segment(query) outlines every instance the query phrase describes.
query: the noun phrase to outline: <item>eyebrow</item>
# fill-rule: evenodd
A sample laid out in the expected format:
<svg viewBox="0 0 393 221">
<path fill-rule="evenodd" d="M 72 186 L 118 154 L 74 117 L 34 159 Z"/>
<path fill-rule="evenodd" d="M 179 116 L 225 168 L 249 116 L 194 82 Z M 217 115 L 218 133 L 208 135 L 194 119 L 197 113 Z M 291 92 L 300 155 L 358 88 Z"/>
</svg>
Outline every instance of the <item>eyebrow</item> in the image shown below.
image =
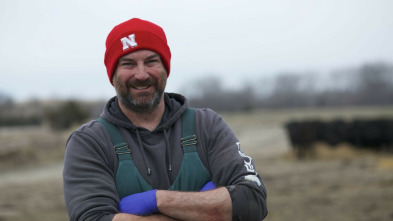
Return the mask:
<svg viewBox="0 0 393 221">
<path fill-rule="evenodd" d="M 147 60 L 157 57 L 161 58 L 160 57 L 160 55 L 158 53 L 154 53 L 154 54 L 149 56 L 144 59 Z M 119 62 L 124 61 L 135 61 L 134 59 L 130 58 L 123 58 L 125 57 L 121 58 L 120 57 Z"/>
<path fill-rule="evenodd" d="M 145 60 L 148 60 L 156 57 L 160 58 L 160 55 L 157 53 L 156 53 L 152 55 L 147 57 Z"/>
</svg>

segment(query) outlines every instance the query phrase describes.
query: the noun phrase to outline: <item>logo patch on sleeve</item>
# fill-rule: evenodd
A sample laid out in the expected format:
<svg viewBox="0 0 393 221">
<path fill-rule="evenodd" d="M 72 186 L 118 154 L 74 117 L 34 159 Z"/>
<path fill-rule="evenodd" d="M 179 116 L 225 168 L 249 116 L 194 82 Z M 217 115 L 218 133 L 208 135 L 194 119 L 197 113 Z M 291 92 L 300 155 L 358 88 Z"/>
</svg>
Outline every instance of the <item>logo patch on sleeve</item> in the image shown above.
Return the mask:
<svg viewBox="0 0 393 221">
<path fill-rule="evenodd" d="M 236 144 L 238 147 L 238 151 L 239 155 L 243 157 L 244 159 L 244 165 L 247 171 L 250 172 L 255 173 L 252 175 L 246 175 L 244 178 L 247 180 L 252 181 L 258 184 L 258 186 L 261 186 L 261 182 L 257 176 L 257 172 L 256 172 L 252 163 L 252 158 L 248 156 L 245 155 L 241 148 L 240 143 L 241 142 L 237 142 Z"/>
</svg>

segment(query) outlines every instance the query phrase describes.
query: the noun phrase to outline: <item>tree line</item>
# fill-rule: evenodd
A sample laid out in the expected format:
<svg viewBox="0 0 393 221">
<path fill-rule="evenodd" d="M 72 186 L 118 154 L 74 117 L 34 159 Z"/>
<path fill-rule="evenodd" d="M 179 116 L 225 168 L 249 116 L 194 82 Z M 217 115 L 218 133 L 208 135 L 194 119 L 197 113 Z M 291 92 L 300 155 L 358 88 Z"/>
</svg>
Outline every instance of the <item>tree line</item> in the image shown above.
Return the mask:
<svg viewBox="0 0 393 221">
<path fill-rule="evenodd" d="M 24 103 L 15 103 L 11 100 L 7 98 L 6 102 L 0 103 L 0 127 L 21 126 L 35 126 L 46 125 L 55 130 L 61 130 L 69 128 L 75 124 L 84 122 L 87 119 L 92 115 L 92 107 L 84 105 L 83 102 L 74 100 L 43 102 L 38 100 L 34 100 Z"/>
<path fill-rule="evenodd" d="M 281 73 L 271 78 L 257 80 L 257 81 L 245 83 L 244 87 L 239 90 L 226 89 L 220 79 L 212 77 L 198 81 L 188 89 L 189 93 L 189 99 L 192 106 L 201 107 L 209 107 L 219 111 L 230 111 L 247 110 L 261 108 L 283 108 L 306 107 L 362 106 L 371 105 L 393 105 L 393 65 L 388 63 L 377 62 L 363 65 L 359 67 L 342 69 L 333 71 L 327 75 L 320 74 L 312 72 L 300 73 L 290 73 L 292 72 Z M 197 95 L 193 91 L 199 91 Z"/>
</svg>

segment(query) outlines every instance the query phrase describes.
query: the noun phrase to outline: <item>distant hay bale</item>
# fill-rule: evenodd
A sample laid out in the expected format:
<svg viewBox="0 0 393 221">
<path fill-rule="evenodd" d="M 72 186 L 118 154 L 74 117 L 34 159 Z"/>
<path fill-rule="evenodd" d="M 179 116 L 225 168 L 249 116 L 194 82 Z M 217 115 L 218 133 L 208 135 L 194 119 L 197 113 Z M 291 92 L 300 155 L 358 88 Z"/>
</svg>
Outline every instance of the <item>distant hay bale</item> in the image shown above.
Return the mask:
<svg viewBox="0 0 393 221">
<path fill-rule="evenodd" d="M 393 170 L 393 156 L 386 156 L 378 160 L 376 168 L 377 167 L 379 169 L 384 169 Z"/>
<path fill-rule="evenodd" d="M 368 149 L 360 149 L 354 146 L 347 143 L 342 143 L 337 145 L 333 147 L 325 143 L 321 142 L 317 142 L 312 145 L 307 151 L 303 152 L 300 159 L 296 150 L 286 153 L 281 157 L 286 160 L 294 160 L 298 159 L 305 160 L 325 160 L 346 159 L 353 159 L 361 157 L 380 157 L 381 154 L 375 151 Z M 380 168 L 389 168 L 389 164 L 390 165 L 388 160 L 384 160 L 381 164 Z M 392 170 L 393 168 L 393 155 L 392 157 Z"/>
<path fill-rule="evenodd" d="M 345 143 L 336 145 L 336 146 L 332 148 L 332 147 L 326 144 L 322 143 L 317 143 L 314 147 L 314 154 L 317 158 L 322 159 L 348 159 L 366 155 L 371 154 L 371 152 L 369 151 L 364 150 L 360 150 L 349 144 Z"/>
</svg>

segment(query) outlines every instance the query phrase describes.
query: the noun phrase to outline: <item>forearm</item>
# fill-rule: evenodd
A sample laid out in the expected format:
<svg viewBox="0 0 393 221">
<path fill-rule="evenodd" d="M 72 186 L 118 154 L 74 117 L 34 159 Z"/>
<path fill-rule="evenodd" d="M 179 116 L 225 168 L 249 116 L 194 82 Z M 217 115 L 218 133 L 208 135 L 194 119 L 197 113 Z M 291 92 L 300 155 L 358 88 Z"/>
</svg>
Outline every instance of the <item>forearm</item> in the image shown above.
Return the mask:
<svg viewBox="0 0 393 221">
<path fill-rule="evenodd" d="M 120 214 L 116 214 L 112 220 L 113 221 L 176 221 L 178 220 L 164 215 L 162 214 L 156 214 L 148 216 L 138 216 L 130 214 L 122 213 L 118 213 Z"/>
<path fill-rule="evenodd" d="M 157 206 L 160 212 L 161 213 L 180 220 L 225 220 L 232 220 L 232 205 L 231 198 L 228 191 L 225 187 L 222 187 L 214 190 L 203 192 L 189 192 L 169 191 L 159 190 L 156 192 L 157 200 Z"/>
</svg>

